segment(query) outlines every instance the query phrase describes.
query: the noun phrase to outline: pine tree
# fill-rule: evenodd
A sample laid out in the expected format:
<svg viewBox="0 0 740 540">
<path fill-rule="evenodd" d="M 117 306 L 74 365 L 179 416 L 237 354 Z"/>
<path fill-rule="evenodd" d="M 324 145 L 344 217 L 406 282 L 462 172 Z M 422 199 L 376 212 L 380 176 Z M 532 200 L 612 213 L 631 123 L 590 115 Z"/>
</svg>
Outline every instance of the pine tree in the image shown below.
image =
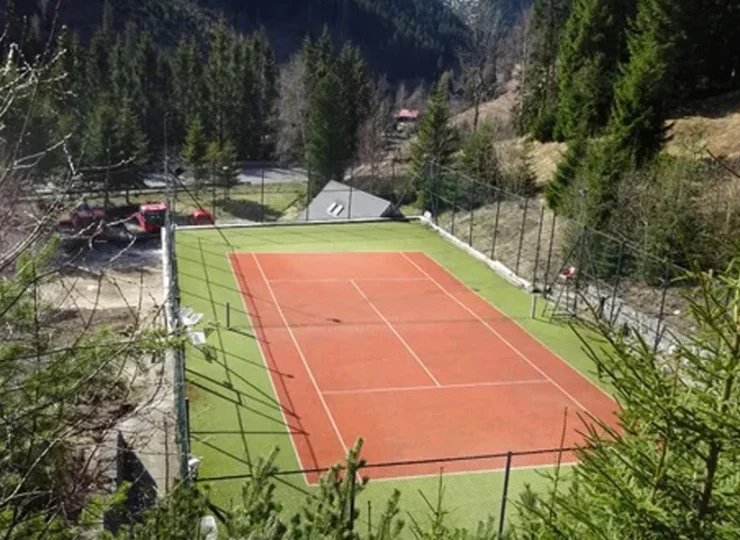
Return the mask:
<svg viewBox="0 0 740 540">
<path fill-rule="evenodd" d="M 545 199 L 549 207 L 557 212 L 563 211 L 568 197 L 571 186 L 575 185 L 579 175 L 588 146 L 586 137 L 581 133 L 574 138 L 570 140 L 566 151 L 559 161 L 554 177 L 546 186 L 545 191 Z"/>
<path fill-rule="evenodd" d="M 342 180 L 346 165 L 347 147 L 348 143 L 346 130 L 348 123 L 344 108 L 338 105 L 342 101 L 341 82 L 334 72 L 330 72 L 316 83 L 311 96 L 308 124 L 306 159 L 309 171 L 310 193 L 316 193 L 330 180 Z"/>
<path fill-rule="evenodd" d="M 203 86 L 203 61 L 199 53 L 197 45 L 193 39 L 186 39 L 181 41 L 171 61 L 172 83 L 173 96 L 172 105 L 176 113 L 174 125 L 175 138 L 178 142 L 184 139 L 187 129 L 201 112 L 204 106 L 205 96 Z"/>
<path fill-rule="evenodd" d="M 466 204 L 469 197 L 476 196 L 478 200 L 476 203 L 494 195 L 492 188 L 501 187 L 502 179 L 502 172 L 499 160 L 494 147 L 494 126 L 489 122 L 482 122 L 476 131 L 469 133 L 462 146 L 458 162 L 458 169 L 465 175 L 481 185 L 476 187 L 475 191 L 467 195 L 463 194 L 458 189 L 458 195 L 462 198 L 455 203 Z"/>
<path fill-rule="evenodd" d="M 252 67 L 256 84 L 255 125 L 255 137 L 256 149 L 253 153 L 254 159 L 267 159 L 273 155 L 275 143 L 275 108 L 278 97 L 278 73 L 273 50 L 265 32 L 261 30 L 251 37 L 253 56 Z"/>
<path fill-rule="evenodd" d="M 200 119 L 197 116 L 189 123 L 183 147 L 182 155 L 184 163 L 191 168 L 192 173 L 194 180 L 196 194 L 199 194 L 204 179 L 205 171 L 207 147 L 203 125 Z"/>
<path fill-rule="evenodd" d="M 522 513 L 517 537 L 547 540 L 567 538 L 591 539 L 604 538 L 727 540 L 740 537 L 740 487 L 737 470 L 740 449 L 735 440 L 740 424 L 740 414 L 736 405 L 740 396 L 737 382 L 740 375 L 740 263 L 736 260 L 721 274 L 709 275 L 696 271 L 685 277 L 698 284 L 686 299 L 690 307 L 688 314 L 696 331 L 694 337 L 666 353 L 656 353 L 653 343 L 625 337 L 604 322 L 592 326 L 604 341 L 604 350 L 595 351 L 586 345 L 598 369 L 620 404 L 620 430 L 601 425 L 587 432 L 587 445 L 577 452 L 580 462 L 569 474 L 567 489 L 542 495 L 527 492 L 522 499 Z"/>
<path fill-rule="evenodd" d="M 226 200 L 230 198 L 230 190 L 238 184 L 239 170 L 237 159 L 237 151 L 235 145 L 228 141 L 222 144 L 217 141 L 210 141 L 206 147 L 205 156 L 205 161 L 209 166 L 211 170 L 211 179 L 215 187 L 216 183 L 225 189 Z"/>
<path fill-rule="evenodd" d="M 450 124 L 449 97 L 450 74 L 445 74 L 436 85 L 430 97 L 428 105 L 420 124 L 418 136 L 412 147 L 412 174 L 415 179 L 417 191 L 423 208 L 430 208 L 433 202 L 432 193 L 439 193 L 444 196 L 444 180 L 441 175 L 436 174 L 430 177 L 430 166 L 440 173 L 452 163 L 453 155 L 456 151 L 458 146 L 458 139 L 456 131 Z"/>
<path fill-rule="evenodd" d="M 589 133 L 594 133 L 606 123 L 612 98 L 612 90 L 619 58 L 622 52 L 627 12 L 620 7 L 626 2 L 614 0 L 576 0 L 559 43 L 557 64 L 558 96 L 554 137 L 558 140 L 566 140 L 577 135 L 576 130 L 585 127 Z"/>
<path fill-rule="evenodd" d="M 237 102 L 236 89 L 236 70 L 233 64 L 233 40 L 223 19 L 216 26 L 210 48 L 209 58 L 205 76 L 207 92 L 207 111 L 208 131 L 214 139 L 222 146 L 228 141 L 237 139 L 232 129 Z"/>
<path fill-rule="evenodd" d="M 679 3 L 672 0 L 642 0 L 639 5 L 635 24 L 628 36 L 629 62 L 623 66 L 621 75 L 615 86 L 615 96 L 607 131 L 613 142 L 619 149 L 629 152 L 639 166 L 643 164 L 659 150 L 666 140 L 667 128 L 665 124 L 675 72 L 676 35 L 675 12 Z"/>
<path fill-rule="evenodd" d="M 163 127 L 164 115 L 167 103 L 168 88 L 165 83 L 168 79 L 163 71 L 165 67 L 152 38 L 148 33 L 144 33 L 140 37 L 137 47 L 137 51 L 135 63 L 137 69 L 138 81 L 141 91 L 141 99 L 140 106 L 143 130 L 150 143 L 152 149 L 158 149 L 163 147 Z"/>
<path fill-rule="evenodd" d="M 343 159 L 350 160 L 355 156 L 357 151 L 357 139 L 360 126 L 367 116 L 370 102 L 370 79 L 366 65 L 358 48 L 350 44 L 346 44 L 336 60 L 336 70 L 342 85 L 342 98 L 341 103 L 345 110 L 347 124 L 345 130 L 347 137 L 346 153 Z"/>
<path fill-rule="evenodd" d="M 87 68 L 87 76 L 88 82 L 94 90 L 101 91 L 106 89 L 109 83 L 111 67 L 109 62 L 110 52 L 115 40 L 115 33 L 113 23 L 113 10 L 111 4 L 106 1 L 103 8 L 103 14 L 101 26 L 94 33 L 90 43 Z"/>
<path fill-rule="evenodd" d="M 522 69 L 522 81 L 517 106 L 517 122 L 522 133 L 529 133 L 539 140 L 551 140 L 554 128 L 557 96 L 556 61 L 560 37 L 571 8 L 572 0 L 535 0 L 533 4 L 531 24 L 526 39 L 529 45 Z"/>
</svg>

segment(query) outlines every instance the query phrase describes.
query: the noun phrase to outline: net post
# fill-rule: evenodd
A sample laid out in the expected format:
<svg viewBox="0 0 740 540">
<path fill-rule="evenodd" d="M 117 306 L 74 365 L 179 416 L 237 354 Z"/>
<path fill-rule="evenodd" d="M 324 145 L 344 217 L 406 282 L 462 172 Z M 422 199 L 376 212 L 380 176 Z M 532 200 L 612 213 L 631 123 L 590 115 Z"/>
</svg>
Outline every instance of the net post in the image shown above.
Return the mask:
<svg viewBox="0 0 740 540">
<path fill-rule="evenodd" d="M 516 263 L 515 270 L 515 274 L 519 276 L 519 271 L 524 238 L 526 221 L 528 210 L 529 199 L 525 197 L 525 203 L 524 207 L 522 223 L 520 232 L 520 236 Z"/>
<path fill-rule="evenodd" d="M 505 519 L 507 501 L 512 459 L 512 452 L 508 451 L 506 457 L 506 461 L 504 475 L 504 479 L 499 521 L 498 528 L 498 537 L 499 539 L 503 538 Z"/>
<path fill-rule="evenodd" d="M 227 329 L 230 329 L 231 325 L 230 324 L 230 302 L 227 301 L 225 304 L 225 317 L 226 325 Z"/>
<path fill-rule="evenodd" d="M 492 241 L 491 254 L 490 258 L 495 261 L 495 253 L 498 231 L 501 201 L 501 195 L 499 192 L 497 195 L 496 208 Z"/>
</svg>

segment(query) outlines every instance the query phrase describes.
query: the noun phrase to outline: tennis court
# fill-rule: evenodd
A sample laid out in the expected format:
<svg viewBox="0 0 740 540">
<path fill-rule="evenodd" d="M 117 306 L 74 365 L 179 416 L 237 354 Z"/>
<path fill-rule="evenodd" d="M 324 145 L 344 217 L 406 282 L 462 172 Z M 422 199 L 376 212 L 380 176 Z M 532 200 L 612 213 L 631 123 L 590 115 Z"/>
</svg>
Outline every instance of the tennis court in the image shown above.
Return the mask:
<svg viewBox="0 0 740 540">
<path fill-rule="evenodd" d="M 541 472 L 573 457 L 552 452 L 560 446 L 565 407 L 569 408 L 563 447 L 578 445 L 584 426 L 578 415 L 585 412 L 608 421 L 617 405 L 597 385 L 599 381 L 578 337 L 566 326 L 530 316 L 530 297 L 420 223 L 379 223 L 185 230 L 177 233 L 177 271 L 182 306 L 204 315 L 197 327 L 205 330 L 211 355 L 202 347 L 187 345 L 186 367 L 191 453 L 200 459 L 199 479 L 211 485 L 212 499 L 225 509 L 239 502 L 242 484 L 260 458 L 279 448 L 276 464 L 283 472 L 321 469 L 341 461 L 359 435 L 365 440 L 362 455 L 368 462 L 361 475 L 372 479 L 358 504 L 381 508 L 395 489 L 401 489 L 403 512 L 422 519 L 437 492 L 440 472 L 444 474 L 445 499 L 452 524 L 469 527 L 499 510 L 507 452 L 514 453 L 508 497 L 515 498 L 525 485 L 544 486 Z M 295 508 L 315 489 L 316 473 L 308 472 L 279 477 L 278 498 L 286 509 Z M 598 337 L 586 335 L 597 349 Z"/>
<path fill-rule="evenodd" d="M 616 404 L 594 385 L 425 254 L 417 252 L 347 253 L 230 253 L 230 260 L 287 424 L 292 425 L 291 438 L 302 469 L 326 468 L 342 460 L 358 436 L 366 440 L 364 455 L 370 463 L 424 460 L 445 457 L 533 451 L 579 445 L 581 424 L 573 420 L 563 433 L 564 410 L 610 420 Z M 399 477 L 415 475 L 411 465 L 370 469 L 369 477 Z M 519 466 L 545 465 L 550 458 L 535 454 L 519 462 Z M 447 471 L 463 472 L 470 463 L 454 463 Z M 566 453 L 564 462 L 574 459 Z"/>
</svg>

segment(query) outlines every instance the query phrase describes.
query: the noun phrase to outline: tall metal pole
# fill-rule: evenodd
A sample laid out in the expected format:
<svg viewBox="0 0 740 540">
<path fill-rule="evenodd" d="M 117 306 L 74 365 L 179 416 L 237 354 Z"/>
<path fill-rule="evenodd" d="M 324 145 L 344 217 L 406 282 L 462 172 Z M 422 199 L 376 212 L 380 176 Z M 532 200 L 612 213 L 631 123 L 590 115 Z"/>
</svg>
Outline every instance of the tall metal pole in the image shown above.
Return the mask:
<svg viewBox="0 0 740 540">
<path fill-rule="evenodd" d="M 519 270 L 523 245 L 528 207 L 529 199 L 525 199 L 525 202 L 519 243 L 517 256 L 515 270 L 515 274 L 519 276 Z"/>
<path fill-rule="evenodd" d="M 498 537 L 499 539 L 503 538 L 507 500 L 511 467 L 512 459 L 512 452 L 508 452 L 506 458 L 506 462 L 504 474 L 504 480 L 498 529 Z"/>
</svg>

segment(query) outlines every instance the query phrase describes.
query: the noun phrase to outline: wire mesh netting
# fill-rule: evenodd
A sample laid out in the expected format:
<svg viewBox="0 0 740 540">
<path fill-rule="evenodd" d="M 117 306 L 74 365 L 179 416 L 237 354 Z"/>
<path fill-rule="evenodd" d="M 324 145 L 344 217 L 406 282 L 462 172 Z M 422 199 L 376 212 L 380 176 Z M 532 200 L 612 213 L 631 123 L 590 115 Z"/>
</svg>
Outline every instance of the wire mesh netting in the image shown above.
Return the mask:
<svg viewBox="0 0 740 540">
<path fill-rule="evenodd" d="M 687 303 L 683 295 L 691 292 L 691 284 L 681 281 L 684 270 L 658 258 L 625 241 L 583 226 L 576 221 L 553 213 L 538 196 L 509 192 L 500 185 L 488 184 L 430 163 L 420 176 L 379 174 L 348 168 L 342 182 L 317 183 L 310 181 L 280 185 L 251 185 L 232 189 L 227 196 L 219 186 L 211 198 L 217 221 L 284 222 L 348 221 L 363 218 L 373 219 L 430 212 L 432 221 L 455 238 L 503 265 L 544 295 L 549 314 L 603 318 L 616 326 L 629 326 L 657 349 L 692 331 L 686 320 Z M 507 516 L 504 502 L 514 500 L 527 484 L 552 485 L 542 480 L 542 467 L 552 474 L 558 463 L 571 464 L 573 455 L 550 450 L 537 455 L 519 454 L 366 465 L 359 473 L 371 481 L 358 491 L 355 503 L 361 514 L 356 526 L 368 527 L 395 489 L 403 487 L 402 510 L 406 521 L 423 523 L 431 514 L 430 502 L 442 495 L 453 526 L 471 527 L 492 515 L 502 524 L 501 515 Z M 275 476 L 276 494 L 286 516 L 294 515 L 316 492 L 317 472 L 297 471 Z M 187 404 L 184 389 L 184 358 L 176 363 L 175 383 L 181 470 L 186 471 L 190 452 Z M 169 260 L 172 283 L 177 284 L 173 236 L 164 247 L 165 259 Z M 178 208 L 186 208 L 187 196 L 208 208 L 209 192 L 206 188 L 199 197 L 178 193 Z M 245 476 L 220 478 L 201 478 L 200 481 L 238 485 L 249 479 Z M 326 240 L 319 231 L 306 232 L 305 240 L 315 245 Z M 239 501 L 220 499 L 216 490 L 213 497 L 223 509 L 233 508 Z M 332 241 L 356 242 L 351 235 L 335 231 Z M 167 299 L 175 313 L 179 306 L 176 296 Z M 234 232 L 234 237 L 250 234 L 246 229 Z M 199 252 L 207 251 L 209 246 L 199 246 Z"/>
<path fill-rule="evenodd" d="M 415 525 L 423 528 L 431 522 L 438 507 L 444 508 L 446 525 L 451 528 L 474 529 L 478 524 L 493 521 L 498 531 L 504 531 L 507 523 L 514 523 L 516 514 L 515 506 L 527 486 L 545 486 L 543 494 L 567 489 L 571 465 L 574 461 L 573 452 L 568 449 L 547 449 L 538 451 L 391 463 L 367 464 L 361 465 L 350 489 L 351 506 L 358 512 L 355 519 L 347 512 L 351 525 L 360 530 L 369 530 L 376 524 L 396 491 L 401 491 L 399 518 L 404 521 L 407 535 L 411 536 Z M 288 520 L 303 512 L 320 498 L 319 478 L 327 475 L 327 470 L 281 471 L 270 477 L 276 501 L 280 502 L 282 518 Z M 199 482 L 217 487 L 222 484 L 234 484 L 240 487 L 253 480 L 249 474 L 240 476 L 216 478 L 200 478 Z M 240 500 L 218 498 L 219 489 L 214 489 L 214 503 L 227 512 L 242 504 Z M 239 488 L 221 492 L 239 493 Z M 345 478 L 341 471 L 338 479 Z"/>
</svg>

